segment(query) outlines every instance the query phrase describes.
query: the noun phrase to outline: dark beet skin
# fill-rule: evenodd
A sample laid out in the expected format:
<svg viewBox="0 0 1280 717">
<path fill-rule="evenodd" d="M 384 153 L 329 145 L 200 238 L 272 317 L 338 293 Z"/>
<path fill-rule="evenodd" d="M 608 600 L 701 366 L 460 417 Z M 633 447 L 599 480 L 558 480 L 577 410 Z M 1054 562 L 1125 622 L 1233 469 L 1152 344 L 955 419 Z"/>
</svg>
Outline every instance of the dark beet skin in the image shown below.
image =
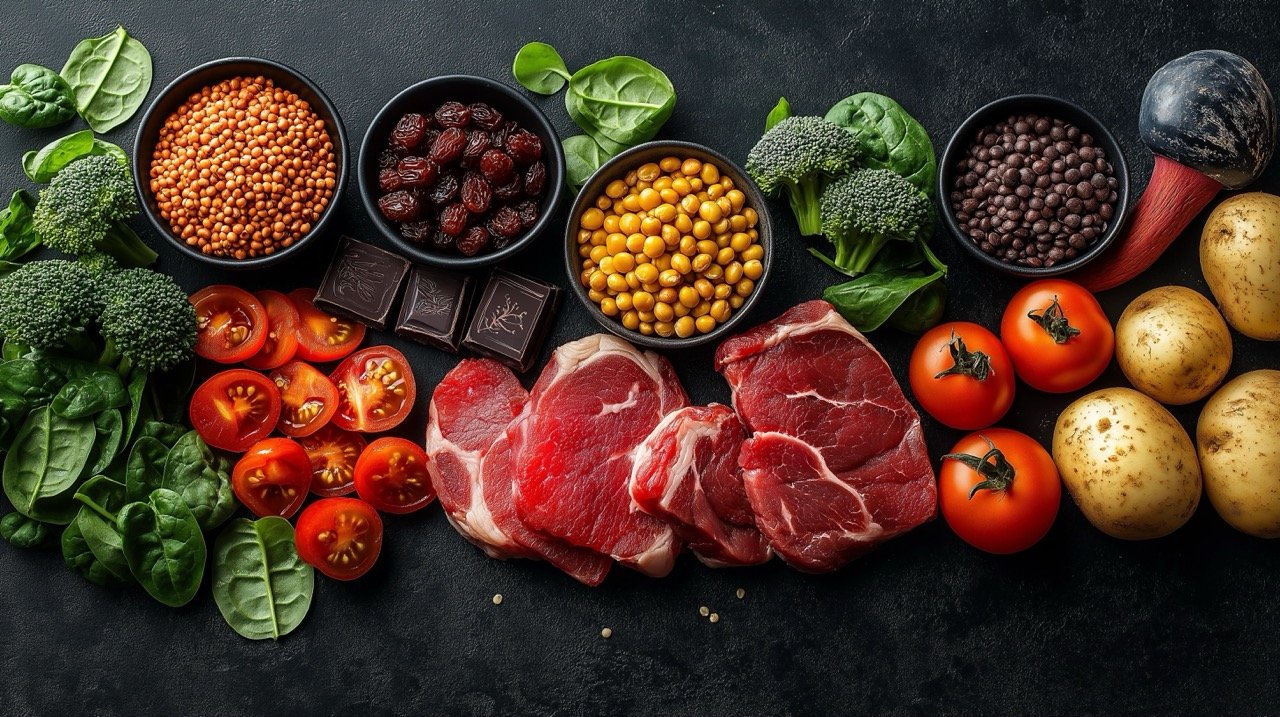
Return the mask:
<svg viewBox="0 0 1280 717">
<path fill-rule="evenodd" d="M 1142 96 L 1139 120 L 1140 136 L 1153 152 L 1195 169 L 1233 190 L 1251 184 L 1269 164 L 1276 142 L 1276 113 L 1272 94 L 1260 73 L 1248 60 L 1229 52 L 1218 50 L 1202 50 L 1185 55 L 1166 64 L 1151 77 Z"/>
</svg>

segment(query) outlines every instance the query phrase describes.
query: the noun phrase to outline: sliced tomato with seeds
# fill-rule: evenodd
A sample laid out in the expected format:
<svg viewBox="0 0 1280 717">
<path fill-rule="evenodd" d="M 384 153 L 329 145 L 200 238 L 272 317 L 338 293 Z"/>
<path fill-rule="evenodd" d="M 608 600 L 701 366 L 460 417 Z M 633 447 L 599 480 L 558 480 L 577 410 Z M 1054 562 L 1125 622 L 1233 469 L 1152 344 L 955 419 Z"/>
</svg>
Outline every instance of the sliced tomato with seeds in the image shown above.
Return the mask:
<svg viewBox="0 0 1280 717">
<path fill-rule="evenodd" d="M 329 378 L 308 363 L 293 361 L 277 369 L 270 374 L 270 378 L 280 392 L 282 406 L 277 428 L 286 436 L 297 437 L 310 435 L 328 424 L 338 409 L 338 390 Z"/>
<path fill-rule="evenodd" d="M 272 290 L 263 290 L 256 293 L 257 298 L 261 301 L 265 308 L 268 320 L 268 329 L 266 341 L 258 353 L 244 362 L 247 367 L 259 370 L 269 370 L 277 368 L 291 361 L 298 350 L 298 328 L 300 321 L 298 312 L 292 301 L 283 293 Z"/>
<path fill-rule="evenodd" d="M 234 452 L 244 452 L 257 441 L 267 437 L 275 428 L 281 412 L 280 394 L 274 383 L 258 372 L 238 368 L 219 372 L 200 385 L 192 395 L 188 413 L 192 426 L 206 443 L 216 448 Z"/>
<path fill-rule="evenodd" d="M 359 322 L 333 315 L 319 309 L 314 304 L 315 290 L 310 288 L 298 288 L 288 294 L 289 298 L 295 303 L 300 319 L 298 330 L 298 357 L 307 361 L 320 362 L 336 361 L 348 355 L 358 347 L 365 335 L 366 327 Z"/>
<path fill-rule="evenodd" d="M 302 445 L 311 462 L 312 473 L 311 492 L 322 497 L 331 497 L 345 495 L 355 492 L 354 476 L 356 462 L 368 443 L 360 434 L 343 430 L 330 423 L 309 436 L 299 438 L 298 442 Z"/>
<path fill-rule="evenodd" d="M 273 515 L 290 518 L 299 510 L 307 495 L 311 480 L 311 464 L 303 447 L 291 439 L 277 437 L 258 441 L 235 465 L 232 475 L 232 488 L 237 498 L 258 517 Z"/>
<path fill-rule="evenodd" d="M 335 497 L 317 500 L 308 506 L 298 518 L 294 536 L 299 557 L 330 578 L 350 581 L 367 573 L 377 561 L 382 544 L 383 528 L 381 518 L 373 507 L 360 499 Z"/>
<path fill-rule="evenodd" d="M 262 349 L 268 335 L 268 316 L 264 305 L 252 294 L 240 288 L 228 285 L 210 285 L 188 297 L 196 312 L 198 333 L 195 349 L 196 355 L 221 363 L 239 363 L 252 357 Z"/>
<path fill-rule="evenodd" d="M 400 424 L 412 410 L 416 397 L 416 386 L 412 370 L 403 354 L 393 347 L 382 345 L 366 348 L 345 359 L 330 376 L 339 391 L 339 408 L 333 419 L 334 424 L 343 429 L 364 432 L 379 432 L 388 430 Z"/>
<path fill-rule="evenodd" d="M 424 448 L 404 438 L 384 437 L 369 444 L 356 463 L 355 476 L 355 486 L 360 498 L 378 509 L 389 513 L 402 514 L 416 511 L 429 505 L 436 497 L 427 468 L 428 458 Z"/>
</svg>

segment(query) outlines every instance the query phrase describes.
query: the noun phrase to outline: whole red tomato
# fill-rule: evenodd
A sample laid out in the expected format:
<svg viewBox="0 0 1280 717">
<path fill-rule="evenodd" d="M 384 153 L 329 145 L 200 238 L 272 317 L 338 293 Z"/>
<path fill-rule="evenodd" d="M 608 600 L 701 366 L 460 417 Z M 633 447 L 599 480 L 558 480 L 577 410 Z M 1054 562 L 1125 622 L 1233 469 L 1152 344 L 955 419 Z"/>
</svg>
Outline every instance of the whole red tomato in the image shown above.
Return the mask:
<svg viewBox="0 0 1280 717">
<path fill-rule="evenodd" d="M 1078 284 L 1063 279 L 1048 279 L 1030 283 L 1014 295 L 1005 310 L 1000 327 L 1001 338 L 1011 358 L 1018 376 L 1029 385 L 1041 391 L 1059 393 L 1075 391 L 1089 385 L 1106 369 L 1113 355 L 1114 335 L 1112 327 L 1099 303 L 1090 292 Z"/>
<path fill-rule="evenodd" d="M 918 342 L 910 359 L 909 380 L 913 394 L 925 411 L 945 425 L 962 430 L 971 430 L 991 425 L 1004 416 L 1012 404 L 1015 386 L 1015 374 L 1007 353 L 998 338 L 982 326 L 967 322 L 952 322 L 939 325 L 924 334 Z"/>
</svg>

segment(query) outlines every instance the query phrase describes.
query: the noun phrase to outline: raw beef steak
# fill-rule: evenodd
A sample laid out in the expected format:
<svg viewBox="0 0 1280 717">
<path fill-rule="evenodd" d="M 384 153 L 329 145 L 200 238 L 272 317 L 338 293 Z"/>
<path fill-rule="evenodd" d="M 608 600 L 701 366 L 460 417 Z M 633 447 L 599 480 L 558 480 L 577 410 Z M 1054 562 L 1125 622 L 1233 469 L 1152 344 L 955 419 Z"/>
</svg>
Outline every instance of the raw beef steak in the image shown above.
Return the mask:
<svg viewBox="0 0 1280 717">
<path fill-rule="evenodd" d="M 520 519 L 534 530 L 609 556 L 649 576 L 663 576 L 671 570 L 680 546 L 669 524 L 633 509 L 628 487 L 634 450 L 667 413 L 684 406 L 688 400 L 670 364 L 656 353 L 642 352 L 623 340 L 600 333 L 560 346 L 536 383 L 524 411 L 510 429 L 517 487 L 514 506 Z"/>
<path fill-rule="evenodd" d="M 780 317 L 722 342 L 716 353 L 716 366 L 732 386 L 734 407 L 752 435 L 743 445 L 739 458 L 746 489 L 758 526 L 776 553 L 796 568 L 817 573 L 836 569 L 883 541 L 931 519 L 936 511 L 936 485 L 918 417 L 881 355 L 825 301 L 811 301 L 792 308 Z"/>
<path fill-rule="evenodd" d="M 636 449 L 630 483 L 631 497 L 640 510 L 668 522 L 703 562 L 714 567 L 753 565 L 766 561 L 770 555 L 767 543 L 755 526 L 755 520 L 743 486 L 737 458 L 746 434 L 733 409 L 720 404 L 706 406 L 689 406 L 667 414 L 643 443 Z"/>
<path fill-rule="evenodd" d="M 450 523 L 466 538 L 492 557 L 503 559 L 511 557 L 543 558 L 585 584 L 598 585 L 608 572 L 611 562 L 607 557 L 533 533 L 519 521 L 514 512 L 514 484 L 510 464 L 511 452 L 506 430 L 523 409 L 529 396 L 513 373 L 504 366 L 490 359 L 470 359 L 460 362 L 435 388 L 430 406 L 426 443 L 432 480 Z"/>
</svg>

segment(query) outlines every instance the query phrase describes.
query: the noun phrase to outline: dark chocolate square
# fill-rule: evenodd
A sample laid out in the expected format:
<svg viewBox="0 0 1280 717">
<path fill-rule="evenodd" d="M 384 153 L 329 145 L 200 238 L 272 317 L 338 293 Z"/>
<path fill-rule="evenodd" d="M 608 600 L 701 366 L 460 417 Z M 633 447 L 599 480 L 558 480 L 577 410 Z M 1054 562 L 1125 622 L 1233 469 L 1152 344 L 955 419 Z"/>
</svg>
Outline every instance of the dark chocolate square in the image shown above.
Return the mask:
<svg viewBox="0 0 1280 717">
<path fill-rule="evenodd" d="M 415 265 L 410 276 L 395 331 L 398 335 L 451 352 L 457 353 L 474 285 L 472 278 L 468 275 L 422 265 Z"/>
<path fill-rule="evenodd" d="M 557 286 L 495 268 L 490 276 L 463 341 L 463 346 L 475 352 L 501 361 L 521 372 L 527 372 L 539 355 L 551 328 L 561 292 Z"/>
<path fill-rule="evenodd" d="M 401 285 L 409 269 L 409 261 L 395 254 L 349 237 L 343 237 L 318 289 L 314 302 L 320 308 L 334 314 L 359 321 L 377 330 L 384 330 Z"/>
</svg>

